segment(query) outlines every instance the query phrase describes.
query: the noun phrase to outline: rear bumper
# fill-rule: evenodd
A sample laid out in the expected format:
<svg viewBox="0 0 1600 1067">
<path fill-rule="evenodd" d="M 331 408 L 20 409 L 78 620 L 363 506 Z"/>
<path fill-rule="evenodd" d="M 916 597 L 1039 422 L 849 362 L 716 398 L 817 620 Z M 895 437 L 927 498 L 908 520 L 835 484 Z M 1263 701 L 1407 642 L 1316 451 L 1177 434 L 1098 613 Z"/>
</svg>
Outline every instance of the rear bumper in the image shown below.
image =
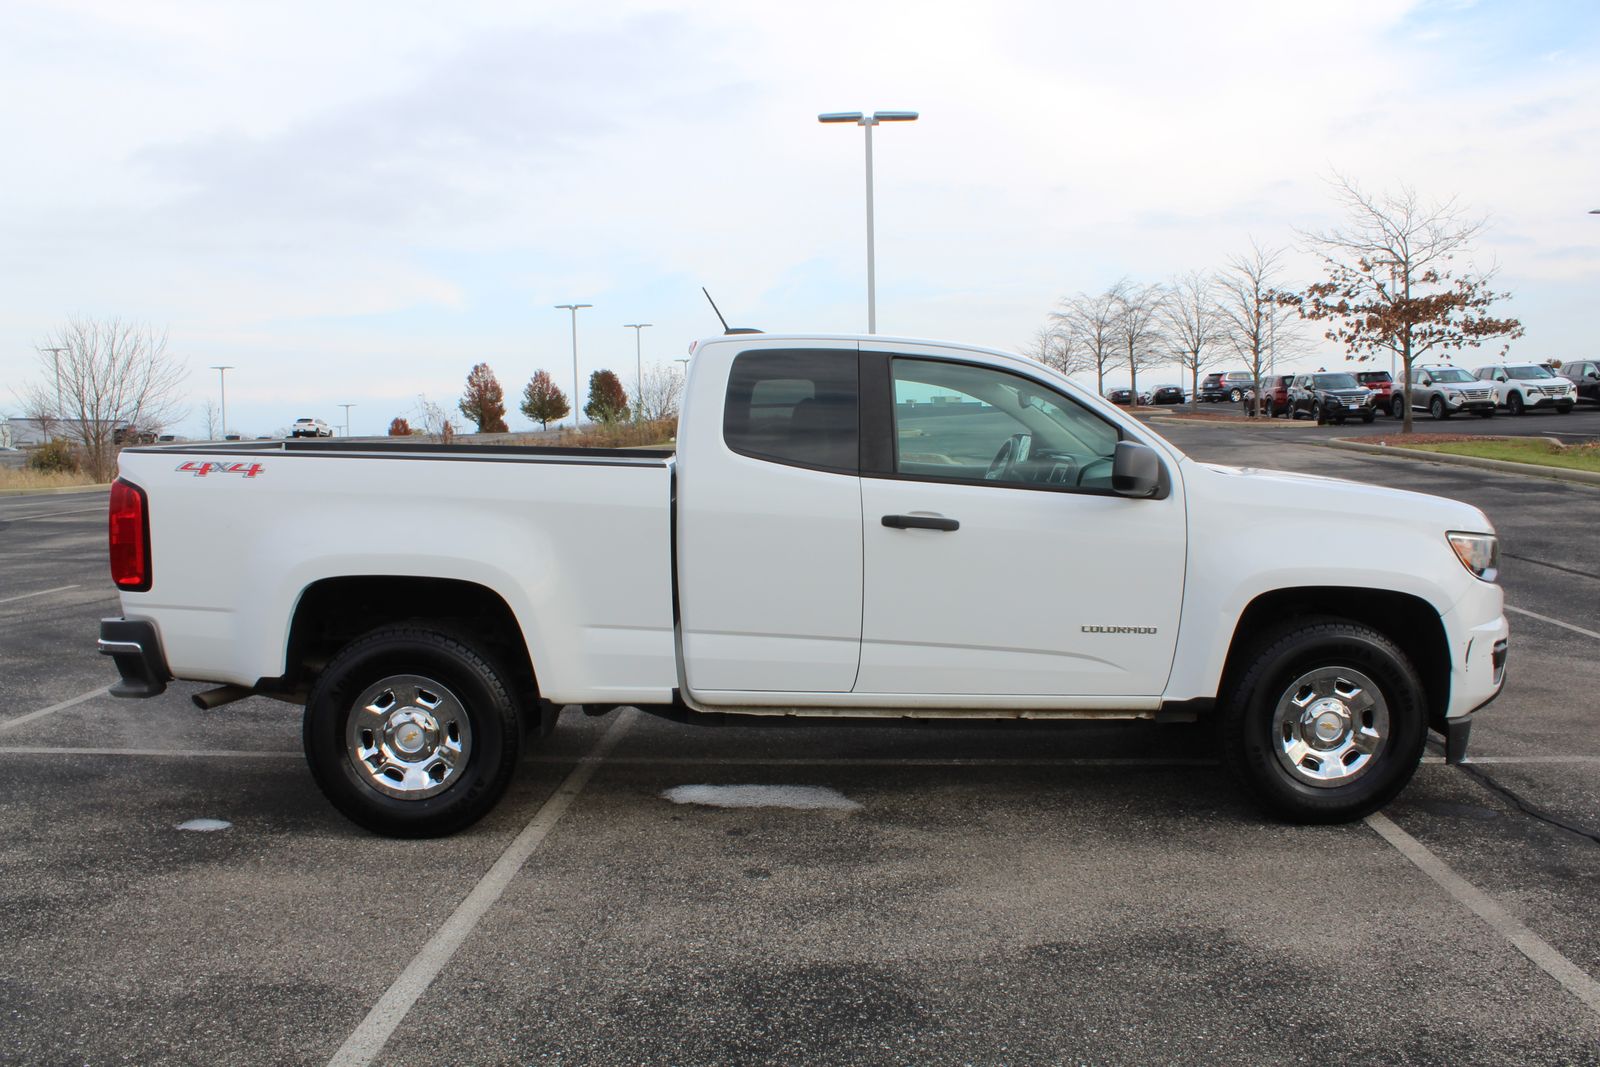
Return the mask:
<svg viewBox="0 0 1600 1067">
<path fill-rule="evenodd" d="M 148 620 L 117 617 L 101 619 L 98 649 L 101 654 L 112 656 L 122 678 L 109 689 L 112 696 L 125 698 L 142 698 L 156 696 L 164 692 L 172 676 L 165 659 L 154 623 Z"/>
</svg>

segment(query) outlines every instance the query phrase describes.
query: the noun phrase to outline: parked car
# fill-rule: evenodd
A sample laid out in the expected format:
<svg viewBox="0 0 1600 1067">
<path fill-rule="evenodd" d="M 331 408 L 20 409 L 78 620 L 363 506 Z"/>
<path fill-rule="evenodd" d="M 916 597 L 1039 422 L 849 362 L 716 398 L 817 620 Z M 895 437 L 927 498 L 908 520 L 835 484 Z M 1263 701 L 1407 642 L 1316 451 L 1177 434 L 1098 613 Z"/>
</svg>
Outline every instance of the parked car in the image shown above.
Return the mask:
<svg viewBox="0 0 1600 1067">
<path fill-rule="evenodd" d="M 1305 413 L 1320 425 L 1328 422 L 1343 423 L 1349 418 L 1358 417 L 1365 423 L 1372 423 L 1376 417 L 1375 393 L 1360 385 L 1349 372 L 1318 372 L 1296 375 L 1288 388 L 1289 412 L 1291 419 Z"/>
<path fill-rule="evenodd" d="M 1552 408 L 1564 415 L 1575 406 L 1577 395 L 1574 383 L 1543 366 L 1527 364 L 1492 364 L 1476 370 L 1476 378 L 1492 384 L 1498 402 L 1512 415 L 1522 415 L 1529 409 Z"/>
<path fill-rule="evenodd" d="M 1283 415 L 1293 417 L 1289 402 L 1288 391 L 1295 375 L 1272 375 L 1263 379 L 1263 389 L 1262 408 L 1264 414 L 1271 419 Z"/>
<path fill-rule="evenodd" d="M 1593 402 L 1600 405 L 1600 360 L 1570 361 L 1557 372 L 1575 384 L 1576 400 Z"/>
<path fill-rule="evenodd" d="M 1240 402 L 1254 387 L 1255 381 L 1253 375 L 1246 371 L 1230 371 L 1210 373 L 1202 380 L 1200 400 L 1207 402 Z"/>
<path fill-rule="evenodd" d="M 325 421 L 317 418 L 298 418 L 293 425 L 290 436 L 294 438 L 309 437 L 333 437 L 333 432 Z"/>
<path fill-rule="evenodd" d="M 1169 384 L 1157 385 L 1149 394 L 1146 402 L 1153 405 L 1161 405 L 1182 404 L 1185 400 L 1185 392 L 1181 386 Z"/>
<path fill-rule="evenodd" d="M 1356 371 L 1354 376 L 1359 384 L 1374 392 L 1377 409 L 1381 412 L 1387 413 L 1392 410 L 1392 399 L 1395 386 L 1394 379 L 1390 372 L 1381 370 Z"/>
<path fill-rule="evenodd" d="M 456 832 L 488 813 L 518 770 L 520 752 L 568 704 L 602 715 L 622 705 L 708 725 L 736 715 L 822 719 L 1211 719 L 1228 763 L 1263 806 L 1281 817 L 1319 823 L 1360 818 L 1393 800 L 1419 767 L 1430 726 L 1445 734 L 1447 760 L 1465 757 L 1471 721 L 1504 684 L 1508 634 L 1493 525 L 1476 506 L 1362 483 L 1194 462 L 1148 427 L 1031 359 L 953 343 L 900 341 L 888 352 L 870 336 L 732 335 L 696 342 L 675 454 L 645 449 L 582 450 L 371 442 L 357 455 L 320 442 L 125 450 L 109 500 L 109 561 L 122 612 L 101 622 L 99 650 L 116 661 L 115 697 L 156 697 L 173 678 L 216 683 L 192 698 L 209 709 L 259 693 L 305 706 L 301 732 L 312 779 L 352 821 L 379 832 L 417 838 Z M 427 510 L 425 523 L 371 521 L 400 499 Z M 132 788 L 170 792 L 174 783 L 150 775 Z M 350 842 L 346 862 L 376 862 Z M 935 393 L 957 403 L 912 403 Z"/>
<path fill-rule="evenodd" d="M 1493 417 L 1497 408 L 1493 388 L 1480 382 L 1463 368 L 1450 365 L 1419 365 L 1412 368 L 1409 388 L 1392 393 L 1389 410 L 1397 418 L 1403 418 L 1408 403 L 1413 410 L 1428 411 L 1435 420 L 1443 420 L 1454 414 L 1469 412 L 1485 418 Z"/>
<path fill-rule="evenodd" d="M 1128 388 L 1114 388 L 1106 391 L 1105 398 L 1114 404 L 1126 406 L 1132 404 L 1132 391 Z"/>
</svg>

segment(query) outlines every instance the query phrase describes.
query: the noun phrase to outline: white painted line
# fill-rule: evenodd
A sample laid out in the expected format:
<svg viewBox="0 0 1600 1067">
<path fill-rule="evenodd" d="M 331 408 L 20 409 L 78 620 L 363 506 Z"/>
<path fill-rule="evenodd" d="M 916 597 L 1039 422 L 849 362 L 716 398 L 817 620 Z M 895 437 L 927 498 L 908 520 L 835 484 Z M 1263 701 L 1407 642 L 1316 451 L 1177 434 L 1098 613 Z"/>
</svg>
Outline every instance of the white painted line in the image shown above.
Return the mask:
<svg viewBox="0 0 1600 1067">
<path fill-rule="evenodd" d="M 578 796 L 605 757 L 640 713 L 625 709 L 595 745 L 588 759 L 577 765 L 429 941 L 422 948 L 329 1061 L 329 1067 L 362 1067 L 373 1062 L 404 1017 L 449 961 Z"/>
<path fill-rule="evenodd" d="M 1485 756 L 1468 755 L 1465 764 L 1502 764 L 1506 765 L 1527 764 L 1587 764 L 1600 763 L 1600 756 L 1580 755 L 1559 755 Z M 1425 764 L 1445 764 L 1446 758 L 1441 755 L 1425 755 L 1421 762 Z"/>
<path fill-rule="evenodd" d="M 1451 895 L 1457 901 L 1484 920 L 1487 924 L 1593 1011 L 1600 1014 L 1600 983 L 1511 915 L 1489 896 L 1462 878 L 1425 846 L 1379 812 L 1366 817 L 1365 822 L 1398 851 Z"/>
<path fill-rule="evenodd" d="M 108 505 L 95 507 L 53 512 L 18 515 L 10 518 L 6 521 L 18 522 L 38 519 L 59 517 L 98 512 L 105 513 L 108 509 Z"/>
<path fill-rule="evenodd" d="M 1534 612 L 1507 604 L 1505 610 L 1529 617 L 1550 624 L 1596 639 L 1600 639 L 1600 633 Z"/>
<path fill-rule="evenodd" d="M 99 756 L 197 758 L 215 757 L 228 759 L 245 758 L 302 758 L 303 752 L 291 750 L 192 750 L 129 749 L 78 747 L 15 746 L 0 746 L 0 755 L 84 755 Z"/>
<path fill-rule="evenodd" d="M 0 733 L 28 722 L 82 703 L 108 692 L 109 686 L 102 686 L 98 688 L 54 705 L 0 722 Z"/>
<path fill-rule="evenodd" d="M 77 584 L 71 584 L 26 594 L 0 599 L 0 604 L 4 604 L 73 589 L 78 588 Z"/>
</svg>

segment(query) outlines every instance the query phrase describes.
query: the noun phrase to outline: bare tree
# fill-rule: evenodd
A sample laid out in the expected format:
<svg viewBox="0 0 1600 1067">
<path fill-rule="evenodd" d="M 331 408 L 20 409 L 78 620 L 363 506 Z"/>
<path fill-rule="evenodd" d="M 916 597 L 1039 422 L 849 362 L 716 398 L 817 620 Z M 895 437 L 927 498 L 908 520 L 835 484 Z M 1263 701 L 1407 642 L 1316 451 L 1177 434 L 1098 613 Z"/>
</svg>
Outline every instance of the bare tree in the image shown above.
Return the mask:
<svg viewBox="0 0 1600 1067">
<path fill-rule="evenodd" d="M 1221 322 L 1229 347 L 1245 361 L 1254 381 L 1251 414 L 1259 414 L 1262 390 L 1262 380 L 1271 360 L 1298 342 L 1293 328 L 1299 318 L 1292 307 L 1285 304 L 1279 283 L 1282 267 L 1282 251 L 1277 249 L 1264 249 L 1252 239 L 1250 252 L 1232 257 L 1217 278 Z"/>
<path fill-rule="evenodd" d="M 1167 293 L 1161 285 L 1140 285 L 1123 278 L 1110 291 L 1116 311 L 1115 334 L 1121 353 L 1121 361 L 1128 367 L 1130 374 L 1130 406 L 1138 404 L 1137 373 L 1140 368 L 1148 368 L 1161 363 L 1161 307 Z"/>
<path fill-rule="evenodd" d="M 208 399 L 203 403 L 203 417 L 206 440 L 217 440 L 221 437 L 219 411 L 216 403 Z"/>
<path fill-rule="evenodd" d="M 1218 306 L 1215 277 L 1207 272 L 1192 271 L 1174 279 L 1169 289 L 1169 296 L 1160 309 L 1168 345 L 1180 364 L 1191 376 L 1191 397 L 1198 401 L 1198 374 L 1220 358 L 1222 343 L 1226 337 L 1221 313 Z"/>
<path fill-rule="evenodd" d="M 675 369 L 662 364 L 654 364 L 644 372 L 635 406 L 635 412 L 640 419 L 648 421 L 670 418 L 675 418 L 678 414 L 684 379 Z"/>
<path fill-rule="evenodd" d="M 1070 375 L 1090 369 L 1093 364 L 1079 337 L 1060 322 L 1056 320 L 1053 324 L 1040 327 L 1030 341 L 1022 347 L 1023 354 L 1065 375 Z"/>
<path fill-rule="evenodd" d="M 1453 272 L 1448 266 L 1455 257 L 1468 251 L 1487 225 L 1483 218 L 1473 218 L 1453 199 L 1423 203 L 1414 189 L 1402 186 L 1398 193 L 1369 194 L 1344 175 L 1334 174 L 1335 196 L 1349 213 L 1346 225 L 1328 231 L 1302 234 L 1324 262 L 1328 280 L 1309 286 L 1305 294 L 1286 294 L 1284 299 L 1307 318 L 1334 322 L 1324 336 L 1347 346 L 1347 358 L 1363 362 L 1383 352 L 1393 352 L 1400 360 L 1402 387 L 1408 389 L 1414 360 L 1430 351 L 1479 347 L 1486 338 L 1518 338 L 1525 332 L 1518 319 L 1490 317 L 1487 310 L 1493 301 L 1510 295 L 1491 291 L 1492 271 Z M 1410 402 L 1404 403 L 1404 434 L 1413 430 Z"/>
<path fill-rule="evenodd" d="M 85 468 L 98 481 L 108 480 L 115 468 L 118 428 L 130 427 L 137 431 L 155 431 L 183 415 L 178 392 L 188 369 L 168 351 L 166 335 L 147 326 L 114 319 L 101 320 L 73 318 L 39 348 L 42 381 L 28 386 L 23 401 L 30 412 L 56 411 L 56 373 L 59 377 L 60 430 L 80 447 Z"/>
<path fill-rule="evenodd" d="M 1061 309 L 1050 314 L 1050 318 L 1065 336 L 1072 337 L 1084 360 L 1083 369 L 1093 368 L 1096 374 L 1098 392 L 1104 395 L 1104 373 L 1120 364 L 1120 351 L 1117 341 L 1117 304 L 1112 292 L 1092 296 L 1083 293 L 1062 302 Z"/>
</svg>

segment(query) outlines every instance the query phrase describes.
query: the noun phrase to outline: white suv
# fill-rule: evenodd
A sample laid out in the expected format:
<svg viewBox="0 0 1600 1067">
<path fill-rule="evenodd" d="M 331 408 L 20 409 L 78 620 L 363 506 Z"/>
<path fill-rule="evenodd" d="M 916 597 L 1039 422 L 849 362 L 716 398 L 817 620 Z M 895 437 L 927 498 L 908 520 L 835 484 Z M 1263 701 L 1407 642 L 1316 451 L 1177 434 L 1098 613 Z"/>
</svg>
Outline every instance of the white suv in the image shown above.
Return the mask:
<svg viewBox="0 0 1600 1067">
<path fill-rule="evenodd" d="M 296 420 L 291 430 L 290 436 L 295 438 L 304 437 L 333 437 L 333 432 L 326 422 L 320 419 L 307 417 Z"/>
<path fill-rule="evenodd" d="M 1553 407 L 1559 413 L 1565 414 L 1573 408 L 1576 402 L 1576 391 L 1572 382 L 1543 366 L 1519 364 L 1495 364 L 1480 368 L 1475 372 L 1478 379 L 1493 383 L 1497 401 L 1513 415 L 1520 415 L 1530 408 Z"/>
</svg>

